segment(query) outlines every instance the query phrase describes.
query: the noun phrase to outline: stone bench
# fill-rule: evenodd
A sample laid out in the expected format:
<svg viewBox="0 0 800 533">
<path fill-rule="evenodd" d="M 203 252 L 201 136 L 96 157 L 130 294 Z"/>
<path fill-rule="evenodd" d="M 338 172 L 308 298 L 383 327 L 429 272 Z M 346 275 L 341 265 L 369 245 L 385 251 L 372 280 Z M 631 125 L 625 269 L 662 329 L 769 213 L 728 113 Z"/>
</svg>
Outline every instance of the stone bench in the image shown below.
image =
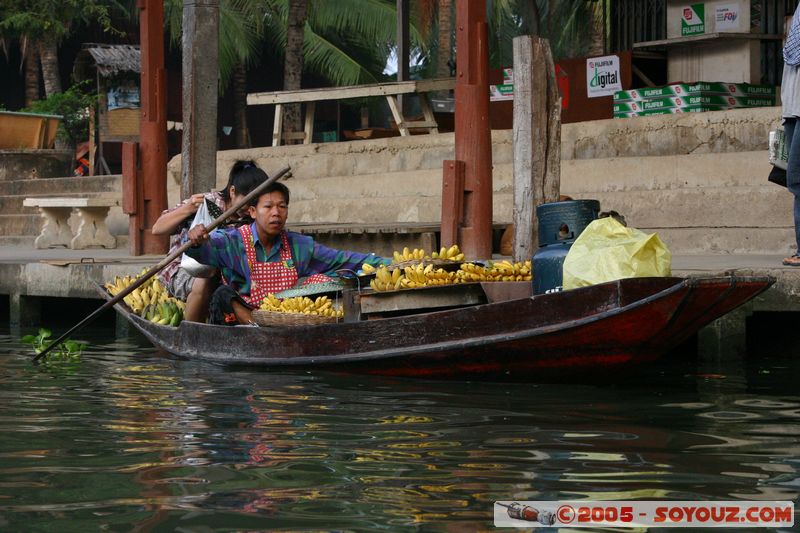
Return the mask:
<svg viewBox="0 0 800 533">
<path fill-rule="evenodd" d="M 35 240 L 34 246 L 39 249 L 60 246 L 66 246 L 72 249 L 82 249 L 92 246 L 101 246 L 105 248 L 116 248 L 116 239 L 108 230 L 106 220 L 110 208 L 119 205 L 120 200 L 111 198 L 46 197 L 24 198 L 23 205 L 27 207 L 37 207 L 45 221 L 39 235 Z M 74 236 L 68 222 L 74 209 L 79 219 L 79 225 Z"/>
</svg>

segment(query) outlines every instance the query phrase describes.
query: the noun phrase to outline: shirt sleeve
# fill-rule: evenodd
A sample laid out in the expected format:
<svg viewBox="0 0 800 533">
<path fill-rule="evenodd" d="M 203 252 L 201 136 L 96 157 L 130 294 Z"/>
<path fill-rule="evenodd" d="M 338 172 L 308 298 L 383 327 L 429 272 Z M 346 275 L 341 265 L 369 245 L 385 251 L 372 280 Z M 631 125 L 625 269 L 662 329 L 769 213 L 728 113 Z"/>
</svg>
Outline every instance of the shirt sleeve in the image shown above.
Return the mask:
<svg viewBox="0 0 800 533">
<path fill-rule="evenodd" d="M 335 271 L 341 269 L 359 270 L 365 262 L 377 267 L 382 264 L 388 264 L 391 260 L 372 254 L 368 254 L 350 251 L 339 250 L 322 245 L 313 241 L 310 256 L 307 263 L 307 271 L 302 275 L 311 275 L 317 273 L 321 273 L 329 275 L 335 275 Z"/>
<path fill-rule="evenodd" d="M 233 246 L 230 236 L 222 230 L 214 230 L 209 235 L 209 240 L 199 246 L 187 248 L 185 254 L 202 264 L 223 267 L 229 266 L 230 260 L 230 251 Z M 188 232 L 183 239 L 183 243 L 188 242 Z"/>
</svg>

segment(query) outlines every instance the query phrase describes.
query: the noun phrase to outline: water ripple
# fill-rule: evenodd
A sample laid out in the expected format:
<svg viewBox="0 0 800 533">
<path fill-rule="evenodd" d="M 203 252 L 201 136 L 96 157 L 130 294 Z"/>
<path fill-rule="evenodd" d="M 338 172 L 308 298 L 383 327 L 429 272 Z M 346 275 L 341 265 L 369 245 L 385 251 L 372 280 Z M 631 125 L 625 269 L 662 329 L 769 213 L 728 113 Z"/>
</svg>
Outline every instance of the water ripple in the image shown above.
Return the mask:
<svg viewBox="0 0 800 533">
<path fill-rule="evenodd" d="M 499 499 L 795 499 L 800 491 L 800 398 L 791 390 L 748 393 L 744 375 L 731 378 L 721 390 L 717 380 L 696 380 L 678 368 L 659 386 L 647 380 L 616 386 L 443 383 L 317 373 L 231 371 L 204 364 L 160 358 L 143 342 L 97 343 L 80 364 L 61 369 L 34 369 L 13 338 L 0 336 L 0 528 L 10 530 L 264 530 L 487 530 L 490 526 L 492 502 Z"/>
</svg>

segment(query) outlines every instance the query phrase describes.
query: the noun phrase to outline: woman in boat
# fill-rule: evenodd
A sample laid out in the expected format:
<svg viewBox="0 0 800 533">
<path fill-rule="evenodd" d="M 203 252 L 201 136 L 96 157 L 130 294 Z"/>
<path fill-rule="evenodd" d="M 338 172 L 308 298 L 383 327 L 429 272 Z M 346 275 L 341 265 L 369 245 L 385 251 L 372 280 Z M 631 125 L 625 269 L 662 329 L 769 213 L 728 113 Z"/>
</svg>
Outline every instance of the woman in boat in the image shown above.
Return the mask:
<svg viewBox="0 0 800 533">
<path fill-rule="evenodd" d="M 227 284 L 219 287 L 212 296 L 210 322 L 217 324 L 250 324 L 252 309 L 257 308 L 267 295 L 295 287 L 300 279 L 306 284 L 330 281 L 334 272 L 339 269 L 358 270 L 364 262 L 374 266 L 388 264 L 390 260 L 371 254 L 337 250 L 316 243 L 312 237 L 285 230 L 290 196 L 288 187 L 277 182 L 266 187 L 263 193 L 251 202 L 247 212 L 254 220 L 253 224 L 213 231 L 210 235 L 202 224 L 188 231 L 187 238 L 195 245 L 185 253 L 201 263 L 219 268 Z"/>
<path fill-rule="evenodd" d="M 154 235 L 170 235 L 170 253 L 178 248 L 184 240 L 196 213 L 201 204 L 205 201 L 212 219 L 218 217 L 229 207 L 245 196 L 266 178 L 266 174 L 252 161 L 238 161 L 232 166 L 226 186 L 220 191 L 194 194 L 174 207 L 163 212 L 151 228 Z M 180 266 L 179 259 L 169 265 L 159 273 L 159 279 L 171 295 L 187 302 L 184 318 L 191 321 L 205 322 L 209 311 L 209 303 L 212 293 L 220 285 L 220 277 L 218 272 L 207 278 L 196 277 Z M 228 221 L 229 225 L 235 226 L 252 223 L 245 207 L 233 220 Z"/>
</svg>

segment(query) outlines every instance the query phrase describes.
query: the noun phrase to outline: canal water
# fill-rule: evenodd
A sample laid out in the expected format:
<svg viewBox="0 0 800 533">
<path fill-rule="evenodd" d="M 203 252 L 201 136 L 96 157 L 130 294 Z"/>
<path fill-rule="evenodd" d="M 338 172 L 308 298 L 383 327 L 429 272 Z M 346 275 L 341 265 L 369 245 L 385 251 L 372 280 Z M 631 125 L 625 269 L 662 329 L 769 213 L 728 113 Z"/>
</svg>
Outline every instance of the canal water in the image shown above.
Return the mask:
<svg viewBox="0 0 800 533">
<path fill-rule="evenodd" d="M 106 331 L 81 334 L 91 343 L 80 363 L 38 368 L 30 363 L 30 349 L 6 329 L 0 337 L 0 530 L 45 532 L 136 531 L 224 532 L 233 531 L 491 531 L 494 500 L 621 499 L 714 500 L 796 500 L 800 489 L 800 362 L 795 353 L 759 354 L 711 368 L 681 354 L 631 376 L 595 384 L 518 384 L 418 381 L 312 372 L 233 370 L 160 356 L 139 336 L 110 341 Z"/>
</svg>

